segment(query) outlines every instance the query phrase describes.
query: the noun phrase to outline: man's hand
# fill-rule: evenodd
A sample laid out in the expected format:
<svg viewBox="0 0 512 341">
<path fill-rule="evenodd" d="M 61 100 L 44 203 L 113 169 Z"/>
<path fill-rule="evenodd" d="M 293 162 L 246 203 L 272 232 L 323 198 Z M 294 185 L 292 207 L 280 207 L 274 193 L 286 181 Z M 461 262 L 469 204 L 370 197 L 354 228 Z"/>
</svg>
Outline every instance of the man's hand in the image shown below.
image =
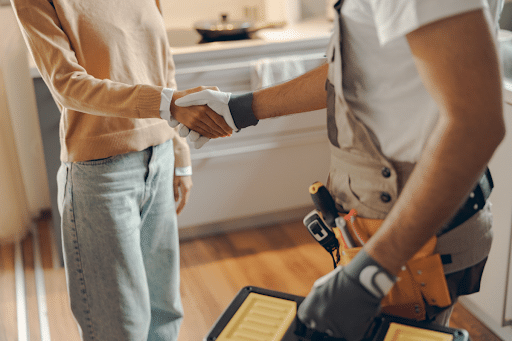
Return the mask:
<svg viewBox="0 0 512 341">
<path fill-rule="evenodd" d="M 380 311 L 380 303 L 382 299 L 391 289 L 396 279 L 384 269 L 362 249 L 347 266 L 337 268 L 316 281 L 311 291 L 301 304 L 297 313 L 298 317 L 307 327 L 327 334 L 332 337 L 343 338 L 349 341 L 357 341 L 361 340 L 373 321 Z"/>
<path fill-rule="evenodd" d="M 241 95 L 234 96 L 230 93 L 210 90 L 208 89 L 202 91 L 190 94 L 176 101 L 176 105 L 185 107 L 201 105 L 206 105 L 218 114 L 222 116 L 229 127 L 236 131 L 252 125 L 256 125 L 258 122 L 252 110 L 252 93 L 248 93 Z M 182 126 L 180 129 L 180 136 L 184 137 L 190 133 L 189 140 L 194 143 L 195 148 L 199 148 L 208 141 L 199 131 L 191 132 L 187 128 Z"/>
<path fill-rule="evenodd" d="M 192 181 L 191 176 L 176 176 L 175 174 L 173 183 L 174 195 L 174 199 L 176 203 L 176 213 L 179 215 L 185 206 L 188 200 L 192 186 Z"/>
<path fill-rule="evenodd" d="M 202 86 L 182 91 L 174 90 L 170 108 L 171 114 L 174 119 L 191 129 L 208 138 L 215 138 L 229 136 L 232 132 L 232 128 L 226 123 L 222 117 L 209 107 L 203 104 L 195 106 L 184 107 L 174 104 L 181 98 L 193 93 L 206 90 L 213 91 L 218 91 L 218 87 L 206 87 Z"/>
</svg>

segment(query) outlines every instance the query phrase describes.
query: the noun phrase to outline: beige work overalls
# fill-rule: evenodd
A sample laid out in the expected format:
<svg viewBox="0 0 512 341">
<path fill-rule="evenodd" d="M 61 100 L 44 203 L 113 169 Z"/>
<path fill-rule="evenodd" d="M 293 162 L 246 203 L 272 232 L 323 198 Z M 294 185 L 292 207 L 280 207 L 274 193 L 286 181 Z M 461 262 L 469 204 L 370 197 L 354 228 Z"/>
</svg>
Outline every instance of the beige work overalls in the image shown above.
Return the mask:
<svg viewBox="0 0 512 341">
<path fill-rule="evenodd" d="M 356 222 L 370 237 L 380 225 L 379 220 L 384 219 L 396 201 L 400 191 L 413 169 L 413 164 L 390 161 L 384 156 L 373 133 L 354 114 L 345 100 L 342 85 L 341 21 L 340 9 L 343 1 L 339 1 L 335 6 L 337 15 L 334 21 L 334 30 L 327 52 L 329 67 L 328 80 L 326 86 L 328 94 L 327 107 L 327 125 L 331 151 L 331 164 L 327 187 L 338 207 L 346 211 L 354 209 L 360 219 Z M 492 242 L 490 204 L 487 203 L 484 208 L 458 227 L 438 237 L 434 237 L 407 263 L 407 268 L 398 275 L 399 279 L 396 285 L 382 303 L 384 313 L 420 320 L 429 319 L 450 306 L 459 295 L 478 291 L 482 270 Z M 343 249 L 340 264 L 346 264 L 359 249 Z M 450 255 L 450 264 L 442 264 L 440 255 Z M 471 281 L 464 283 L 464 291 L 459 284 L 469 277 Z"/>
</svg>

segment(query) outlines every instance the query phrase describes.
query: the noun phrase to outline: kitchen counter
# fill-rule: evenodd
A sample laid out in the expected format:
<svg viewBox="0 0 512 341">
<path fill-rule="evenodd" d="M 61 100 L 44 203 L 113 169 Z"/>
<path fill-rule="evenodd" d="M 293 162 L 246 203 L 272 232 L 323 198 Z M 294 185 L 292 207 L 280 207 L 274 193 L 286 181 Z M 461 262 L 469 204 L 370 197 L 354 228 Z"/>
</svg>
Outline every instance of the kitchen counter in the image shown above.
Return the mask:
<svg viewBox="0 0 512 341">
<path fill-rule="evenodd" d="M 277 56 L 290 51 L 299 51 L 304 54 L 324 48 L 328 43 L 333 23 L 323 18 L 316 18 L 293 25 L 289 25 L 279 29 L 267 29 L 256 32 L 252 39 L 204 43 L 199 43 L 201 39 L 200 35 L 191 28 L 171 28 L 167 31 L 174 59 L 178 68 L 185 68 L 209 65 L 215 60 L 228 64 L 234 62 L 251 59 L 256 55 L 273 55 Z M 504 77 L 504 98 L 507 103 L 512 104 L 512 78 Z M 29 59 L 31 76 L 34 78 L 41 77 L 31 57 Z M 500 30 L 500 41 L 512 40 L 512 32 Z"/>
<path fill-rule="evenodd" d="M 275 28 L 259 30 L 254 34 L 253 39 L 204 43 L 197 44 L 193 46 L 183 46 L 184 42 L 177 37 L 172 36 L 174 32 L 186 33 L 188 29 L 168 29 L 170 44 L 173 48 L 174 55 L 202 52 L 211 52 L 221 50 L 232 50 L 244 48 L 253 48 L 266 45 L 273 45 L 286 42 L 302 42 L 306 40 L 312 41 L 324 39 L 329 39 L 332 26 L 332 22 L 322 18 L 317 18 L 291 25 L 287 25 L 282 28 Z M 199 41 L 201 36 L 191 29 L 190 30 L 195 34 L 195 38 Z M 177 44 L 173 44 L 175 38 Z"/>
<path fill-rule="evenodd" d="M 199 43 L 201 39 L 200 35 L 190 28 L 172 28 L 168 30 L 168 35 L 174 60 L 177 68 L 185 68 L 203 66 L 212 64 L 212 61 L 228 63 L 252 59 L 257 55 L 276 56 L 289 53 L 289 51 L 297 51 L 297 54 L 307 54 L 312 51 L 325 50 L 329 40 L 332 22 L 322 18 L 317 18 L 276 29 L 266 29 L 256 32 L 252 39 L 203 43 Z M 30 57 L 31 74 L 33 78 L 41 76 Z"/>
</svg>

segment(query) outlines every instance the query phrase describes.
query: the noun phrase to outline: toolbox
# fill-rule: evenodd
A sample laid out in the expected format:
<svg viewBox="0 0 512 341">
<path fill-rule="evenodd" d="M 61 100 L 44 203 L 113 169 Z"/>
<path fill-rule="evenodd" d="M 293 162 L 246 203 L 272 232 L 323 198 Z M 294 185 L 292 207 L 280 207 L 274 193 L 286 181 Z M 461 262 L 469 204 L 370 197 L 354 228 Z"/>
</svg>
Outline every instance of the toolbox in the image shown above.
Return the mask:
<svg viewBox="0 0 512 341">
<path fill-rule="evenodd" d="M 332 338 L 325 334 L 314 331 L 305 327 L 296 316 L 297 309 L 305 298 L 303 297 L 252 286 L 248 286 L 241 289 L 210 330 L 204 341 L 342 341 L 342 339 Z M 411 320 L 385 315 L 381 315 L 376 318 L 362 341 L 470 341 L 469 336 L 466 330 L 446 327 L 430 323 Z"/>
</svg>

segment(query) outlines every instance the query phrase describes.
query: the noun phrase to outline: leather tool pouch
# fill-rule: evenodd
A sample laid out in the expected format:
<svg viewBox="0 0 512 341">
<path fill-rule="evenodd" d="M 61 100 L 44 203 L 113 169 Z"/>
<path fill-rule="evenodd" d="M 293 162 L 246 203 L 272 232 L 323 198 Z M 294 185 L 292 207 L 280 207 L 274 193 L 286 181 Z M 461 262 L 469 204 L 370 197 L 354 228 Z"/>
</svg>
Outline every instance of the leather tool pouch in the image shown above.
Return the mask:
<svg viewBox="0 0 512 341">
<path fill-rule="evenodd" d="M 381 303 L 383 313 L 421 321 L 426 319 L 425 304 L 443 308 L 452 304 L 448 289 L 441 259 L 439 254 L 433 253 L 438 239 L 434 236 L 412 258 L 398 275 L 398 279 L 393 288 Z M 357 211 L 353 210 L 344 216 L 347 225 L 347 229 L 354 239 L 360 238 L 365 242 L 377 231 L 383 220 L 379 219 L 372 219 L 357 217 Z M 340 245 L 340 258 L 338 265 L 346 266 L 362 247 L 347 248 L 343 242 L 341 233 L 338 228 L 333 228 Z"/>
</svg>

